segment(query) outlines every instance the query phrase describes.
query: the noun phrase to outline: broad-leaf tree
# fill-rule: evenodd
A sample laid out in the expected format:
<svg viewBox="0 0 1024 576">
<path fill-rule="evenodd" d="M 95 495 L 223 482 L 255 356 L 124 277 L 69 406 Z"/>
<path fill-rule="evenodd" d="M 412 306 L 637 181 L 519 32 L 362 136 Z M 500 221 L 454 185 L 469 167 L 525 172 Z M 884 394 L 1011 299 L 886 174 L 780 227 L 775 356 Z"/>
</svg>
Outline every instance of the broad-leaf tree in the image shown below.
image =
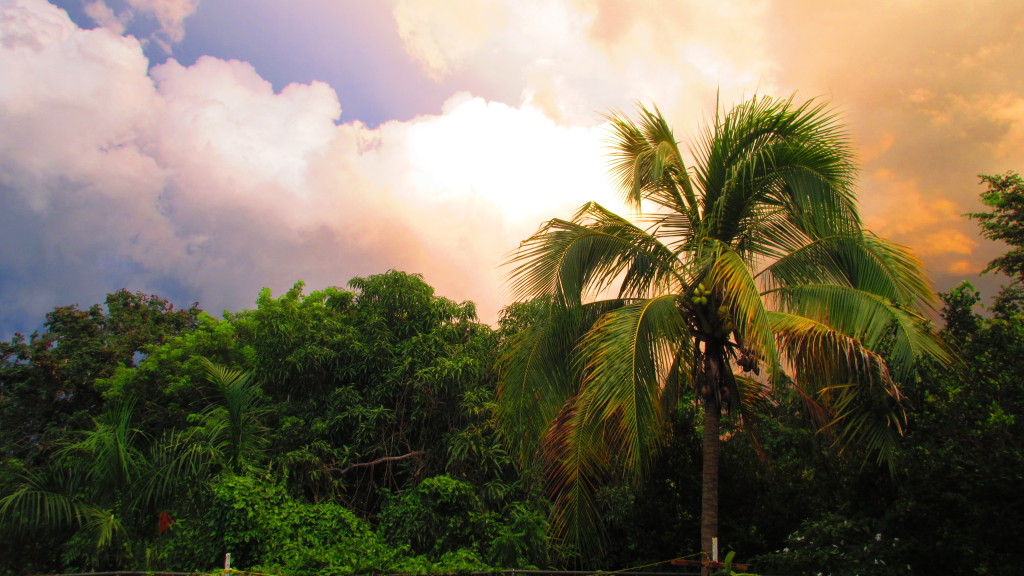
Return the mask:
<svg viewBox="0 0 1024 576">
<path fill-rule="evenodd" d="M 1010 250 L 990 262 L 985 272 L 996 270 L 1004 273 L 1016 282 L 1020 282 L 1024 277 L 1024 179 L 1014 171 L 1009 171 L 1004 174 L 990 175 L 980 175 L 981 181 L 989 187 L 981 196 L 982 201 L 991 211 L 966 214 L 971 218 L 979 221 L 982 233 L 987 239 L 1004 241 L 1011 246 Z"/>
<path fill-rule="evenodd" d="M 104 307 L 98 304 L 82 310 L 76 305 L 58 307 L 46 315 L 43 333 L 36 332 L 28 337 L 18 333 L 7 342 L 0 342 L 0 421 L 5 432 L 0 439 L 0 450 L 31 462 L 41 460 L 61 441 L 67 430 L 88 426 L 91 418 L 103 412 L 104 398 L 93 385 L 96 379 L 112 376 L 119 366 L 134 367 L 139 359 L 155 347 L 196 328 L 200 312 L 198 305 L 177 309 L 165 299 L 139 292 L 133 293 L 123 289 L 107 295 Z"/>
<path fill-rule="evenodd" d="M 855 169 L 848 138 L 834 114 L 819 104 L 755 97 L 707 124 L 687 160 L 660 111 L 641 108 L 636 119 L 612 115 L 612 172 L 635 216 L 629 220 L 595 203 L 585 204 L 570 220 L 554 219 L 542 225 L 510 258 L 510 282 L 515 300 L 534 300 L 541 309 L 502 359 L 499 416 L 508 439 L 519 442 L 524 456 L 539 452 L 555 502 L 554 526 L 570 541 L 585 547 L 598 523 L 593 491 L 601 476 L 616 468 L 642 478 L 669 429 L 669 416 L 679 405 L 681 391 L 690 386 L 702 408 L 703 447 L 701 547 L 708 554 L 717 535 L 720 416 L 732 410 L 742 425 L 751 426 L 758 403 L 769 400 L 772 389 L 793 387 L 819 425 L 843 447 L 855 443 L 883 459 L 891 453 L 903 422 L 898 382 L 913 377 L 915 358 L 947 356 L 924 316 L 933 306 L 934 295 L 918 261 L 904 249 L 865 230 L 858 213 L 853 187 Z"/>
<path fill-rule="evenodd" d="M 1021 556 L 1019 542 L 1024 541 L 1024 528 L 1018 520 L 1024 512 L 1024 502 L 1019 498 L 1020 480 L 1024 475 L 1024 387 L 1019 376 L 1024 368 L 1024 317 L 1017 314 L 1002 318 L 992 306 L 993 318 L 979 315 L 981 295 L 966 281 L 940 296 L 945 327 L 942 334 L 964 357 L 960 371 L 927 365 L 921 382 L 904 390 L 915 407 L 906 444 L 899 463 L 905 481 L 899 492 L 900 500 L 890 507 L 897 512 L 888 526 L 903 537 L 916 573 L 1016 574 Z"/>
<path fill-rule="evenodd" d="M 966 215 L 980 223 L 982 235 L 991 240 L 1002 241 L 1009 245 L 1010 249 L 990 262 L 984 272 L 997 271 L 1005 274 L 1013 280 L 1009 285 L 1003 286 L 994 299 L 993 311 L 996 316 L 1005 319 L 1014 314 L 1024 312 L 1024 179 L 1014 171 L 1009 171 L 1003 174 L 991 175 L 980 175 L 981 182 L 987 186 L 987 190 L 981 194 L 981 200 L 991 211 L 971 213 Z"/>
</svg>

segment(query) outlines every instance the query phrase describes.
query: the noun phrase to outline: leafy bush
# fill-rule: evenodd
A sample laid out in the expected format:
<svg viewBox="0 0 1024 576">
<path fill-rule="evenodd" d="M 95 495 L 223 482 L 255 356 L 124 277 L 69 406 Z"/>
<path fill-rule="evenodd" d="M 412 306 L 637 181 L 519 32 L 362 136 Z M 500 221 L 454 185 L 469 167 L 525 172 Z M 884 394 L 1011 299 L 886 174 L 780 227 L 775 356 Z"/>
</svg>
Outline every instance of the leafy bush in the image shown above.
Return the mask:
<svg viewBox="0 0 1024 576">
<path fill-rule="evenodd" d="M 501 520 L 494 524 L 487 548 L 487 557 L 494 564 L 507 568 L 531 569 L 547 560 L 549 549 L 547 511 L 520 501 L 514 501 L 507 506 Z"/>
<path fill-rule="evenodd" d="M 904 545 L 899 539 L 882 533 L 873 522 L 866 520 L 854 521 L 835 514 L 826 514 L 823 518 L 804 522 L 799 530 L 789 536 L 783 549 L 757 558 L 756 563 L 759 570 L 770 574 L 802 576 L 809 574 L 818 574 L 824 576 L 893 576 L 912 573 L 905 558 Z"/>
<path fill-rule="evenodd" d="M 179 569 L 208 569 L 219 564 L 225 552 L 230 552 L 235 567 L 286 574 L 311 573 L 339 575 L 379 571 L 392 564 L 394 553 L 381 543 L 367 524 L 346 508 L 334 503 L 305 504 L 292 499 L 281 484 L 266 477 L 223 475 L 212 481 L 207 495 L 208 501 L 203 514 L 196 519 L 183 521 L 172 529 L 172 541 L 169 545 L 168 556 Z"/>
<path fill-rule="evenodd" d="M 414 489 L 401 492 L 390 498 L 381 512 L 378 532 L 389 541 L 395 544 L 408 546 L 413 552 L 438 557 L 445 553 L 473 546 L 486 540 L 487 526 L 487 516 L 481 502 L 472 485 L 445 475 L 425 479 Z"/>
</svg>

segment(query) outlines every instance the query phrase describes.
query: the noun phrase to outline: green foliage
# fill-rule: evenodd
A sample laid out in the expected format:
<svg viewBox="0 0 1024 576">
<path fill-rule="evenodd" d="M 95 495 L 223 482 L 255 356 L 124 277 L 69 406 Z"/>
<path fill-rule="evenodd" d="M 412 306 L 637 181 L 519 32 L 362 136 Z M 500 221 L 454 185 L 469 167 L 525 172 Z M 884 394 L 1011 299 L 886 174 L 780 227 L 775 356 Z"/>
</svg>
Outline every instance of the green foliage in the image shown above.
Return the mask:
<svg viewBox="0 0 1024 576">
<path fill-rule="evenodd" d="M 249 347 L 245 347 L 239 341 L 234 323 L 229 319 L 220 320 L 205 313 L 200 313 L 194 328 L 149 350 L 145 357 L 135 366 L 120 366 L 111 377 L 97 379 L 96 387 L 108 400 L 130 394 L 141 398 L 160 397 L 163 403 L 171 402 L 177 408 L 187 411 L 196 399 L 195 392 L 202 387 L 207 374 L 203 358 L 223 364 L 250 367 L 255 352 Z"/>
<path fill-rule="evenodd" d="M 738 523 L 755 532 L 741 538 L 729 537 L 746 556 L 766 550 L 790 550 L 763 556 L 757 567 L 767 573 L 807 574 L 830 566 L 833 573 L 903 573 L 909 564 L 915 573 L 984 574 L 1015 574 L 1021 558 L 1018 543 L 1024 536 L 1017 527 L 1020 478 L 1024 478 L 1024 428 L 1024 389 L 1016 375 L 1024 368 L 1024 323 L 1019 315 L 985 317 L 978 293 L 966 282 L 941 296 L 946 327 L 942 334 L 959 352 L 960 362 L 952 369 L 924 363 L 921 379 L 903 386 L 910 407 L 908 430 L 897 458 L 895 478 L 870 475 L 849 458 L 819 459 L 812 447 L 784 427 L 793 416 L 763 420 L 765 447 L 772 466 L 762 470 L 764 488 L 752 516 L 738 515 Z M 778 537 L 783 529 L 805 537 Z M 873 564 L 876 557 L 886 565 Z M 881 532 L 881 541 L 871 539 Z"/>
<path fill-rule="evenodd" d="M 993 300 L 991 310 L 994 317 L 1003 320 L 1009 320 L 1024 315 L 1024 287 L 1019 283 L 1015 283 L 1007 286 L 1003 286 L 1000 291 Z"/>
<path fill-rule="evenodd" d="M 582 332 L 620 300 L 580 309 L 556 308 L 549 296 L 507 307 L 496 331 L 475 321 L 472 305 L 439 298 L 418 275 L 390 272 L 353 281 L 351 291 L 332 288 L 303 295 L 301 283 L 279 298 L 263 291 L 256 309 L 214 318 L 195 309 L 175 310 L 156 297 L 117 293 L 103 306 L 58 308 L 47 318 L 46 331 L 0 344 L 0 572 L 15 574 L 73 572 L 93 569 L 210 570 L 230 551 L 238 568 L 288 575 L 379 573 L 450 573 L 565 566 L 604 569 L 657 562 L 700 546 L 693 528 L 700 516 L 701 407 L 687 378 L 664 382 L 676 399 L 644 480 L 601 475 L 592 496 L 607 539 L 601 554 L 587 554 L 551 534 L 549 501 L 532 458 L 552 437 L 536 437 L 527 453 L 511 450 L 497 432 L 494 361 L 531 341 L 551 345 L 537 350 L 562 370 L 514 400 L 554 418 L 564 409 L 541 405 L 575 367 L 563 360 L 574 352 Z M 1024 323 L 1016 284 L 1001 292 L 987 312 L 976 289 L 966 283 L 943 295 L 944 339 L 962 356 L 955 368 L 925 363 L 921 378 L 900 382 L 911 411 L 906 435 L 895 458 L 895 479 L 863 465 L 868 450 L 855 444 L 839 455 L 828 434 L 815 434 L 817 413 L 800 402 L 802 389 L 779 385 L 771 402 L 751 396 L 759 408 L 722 416 L 721 548 L 744 559 L 760 556 L 758 569 L 770 574 L 905 572 L 1015 574 L 1020 562 L 1019 486 L 1024 473 L 1024 390 L 1017 375 L 1024 371 Z M 717 297 L 706 283 L 703 292 L 685 295 L 684 306 Z M 611 451 L 603 463 L 613 469 L 628 455 Z M 520 420 L 517 435 L 537 422 Z M 554 325 L 549 341 L 534 338 Z M 887 332 L 880 350 L 895 343 Z"/>
<path fill-rule="evenodd" d="M 112 376 L 119 366 L 133 367 L 141 355 L 196 326 L 200 312 L 196 306 L 177 310 L 167 301 L 158 297 L 121 290 L 107 296 L 105 306 L 95 305 L 86 310 L 79 309 L 77 305 L 58 307 L 48 314 L 44 323 L 45 331 L 26 337 L 18 333 L 8 342 L 0 343 L 0 419 L 5 433 L 0 438 L 0 452 L 37 463 L 45 459 L 67 431 L 88 427 L 91 417 L 101 413 L 104 399 L 94 385 L 96 379 Z"/>
<path fill-rule="evenodd" d="M 233 547 L 237 565 L 287 573 L 345 574 L 374 571 L 464 571 L 489 569 L 491 561 L 527 566 L 547 558 L 543 500 L 526 493 L 493 424 L 493 361 L 500 335 L 476 320 L 473 305 L 438 297 L 420 276 L 394 272 L 352 280 L 353 291 L 330 288 L 304 295 L 302 282 L 278 298 L 263 290 L 255 308 L 216 319 L 193 308 L 185 315 L 166 307 L 162 314 L 191 319 L 188 325 L 139 311 L 140 325 L 129 323 L 132 299 L 112 294 L 109 313 L 97 306 L 84 313 L 73 307 L 54 311 L 47 335 L 17 338 L 4 346 L 0 401 L 5 432 L 0 471 L 0 569 L 54 571 L 91 568 L 210 569 Z M 369 528 L 386 496 L 417 490 L 425 478 L 444 476 L 473 495 L 471 531 L 437 543 L 420 555 L 409 545 L 385 545 Z M 52 400 L 31 396 L 46 385 L 63 386 L 62 379 L 75 383 L 74 400 L 89 398 L 88 410 L 52 411 Z M 442 508 L 443 487 L 420 497 Z M 143 346 L 126 356 L 102 351 L 123 340 L 117 351 Z M 24 433 L 27 443 L 5 435 L 10 428 Z M 160 300 L 146 297 L 156 311 Z M 122 337 L 107 328 L 131 332 Z"/>
<path fill-rule="evenodd" d="M 173 567 L 183 570 L 205 570 L 218 563 L 226 552 L 231 552 L 234 567 L 256 571 L 270 571 L 285 574 L 350 574 L 380 571 L 390 564 L 393 553 L 380 543 L 368 525 L 345 507 L 330 503 L 307 504 L 292 499 L 281 484 L 268 477 L 249 475 L 239 476 L 227 474 L 213 479 L 204 495 L 204 510 L 200 516 L 174 524 L 167 542 L 163 543 L 162 553 Z"/>
<path fill-rule="evenodd" d="M 902 473 L 906 478 L 894 507 L 899 513 L 895 525 L 905 536 L 914 569 L 923 572 L 1013 574 L 1020 559 L 1019 543 L 1024 537 L 1017 520 L 1024 511 L 1018 492 L 1024 475 L 1024 389 L 1018 376 L 1024 369 L 1024 317 L 1014 314 L 1004 317 L 983 318 L 974 311 L 979 297 L 968 285 L 963 285 L 943 295 L 948 337 L 958 345 L 963 361 L 960 371 L 950 371 L 927 365 L 920 385 L 908 390 L 917 409 L 908 438 Z"/>
<path fill-rule="evenodd" d="M 487 422 L 492 381 L 490 373 L 494 350 L 494 331 L 476 322 L 473 307 L 435 296 L 432 288 L 416 275 L 394 272 L 352 280 L 356 293 L 329 289 L 303 296 L 301 283 L 277 300 L 262 292 L 256 311 L 238 316 L 240 338 L 256 350 L 254 378 L 262 382 L 273 404 L 268 424 L 276 431 L 273 457 L 280 456 L 280 462 L 289 469 L 289 482 L 317 498 L 343 496 L 361 512 L 374 513 L 380 504 L 382 488 L 395 489 L 426 476 L 449 472 L 484 482 L 509 473 L 510 467 Z"/>
<path fill-rule="evenodd" d="M 56 572 L 90 569 L 210 570 L 230 551 L 237 567 L 281 574 L 446 573 L 557 566 L 603 568 L 654 563 L 699 546 L 692 528 L 699 517 L 700 407 L 684 385 L 659 457 L 643 484 L 615 478 L 595 491 L 595 505 L 604 519 L 608 544 L 599 555 L 585 555 L 564 541 L 551 539 L 550 510 L 534 467 L 515 468 L 514 455 L 496 431 L 494 356 L 513 348 L 532 327 L 549 320 L 549 299 L 511 305 L 496 331 L 475 321 L 472 306 L 440 298 L 417 276 L 393 272 L 355 281 L 351 291 L 332 289 L 304 294 L 300 285 L 277 298 L 264 291 L 256 309 L 215 318 L 199 313 L 194 326 L 153 345 L 102 376 L 80 376 L 98 400 L 94 411 L 77 415 L 82 425 L 69 427 L 32 458 L 4 457 L 0 462 L 0 498 L 9 503 L 1 528 L 0 570 Z M 849 499 L 864 503 L 881 491 L 852 467 L 823 457 L 828 440 L 804 429 L 813 420 L 782 396 L 764 411 L 759 446 L 745 433 L 754 422 L 736 413 L 723 419 L 722 543 L 743 557 L 782 547 L 787 534 L 823 509 L 834 509 L 851 518 Z M 1018 423 L 1020 416 L 1004 404 L 992 417 L 992 430 Z M 22 377 L 38 368 L 10 356 L 5 375 Z M 903 528 L 908 549 L 916 554 L 918 538 Z M 552 350 L 552 358 L 573 348 L 573 340 Z M 79 352 L 93 348 L 84 336 Z M 865 516 L 881 517 L 878 505 Z"/>
<path fill-rule="evenodd" d="M 546 511 L 523 501 L 512 501 L 499 510 L 488 509 L 475 486 L 445 475 L 426 478 L 417 486 L 392 495 L 382 509 L 379 517 L 378 532 L 388 542 L 455 570 L 460 562 L 466 561 L 465 570 L 488 570 L 487 566 L 527 568 L 545 559 L 548 545 L 546 529 Z"/>
<path fill-rule="evenodd" d="M 513 501 L 507 505 L 498 523 L 492 522 L 491 529 L 485 555 L 493 565 L 509 568 L 529 569 L 548 564 L 549 557 L 548 522 L 548 511 L 545 506 L 539 506 L 535 503 L 519 501 Z"/>
<path fill-rule="evenodd" d="M 439 559 L 433 560 L 425 556 L 414 556 L 401 559 L 392 566 L 391 572 L 401 574 L 475 574 L 496 572 L 495 568 L 482 561 L 476 551 L 471 549 L 459 549 L 444 553 Z"/>
<path fill-rule="evenodd" d="M 821 519 L 804 522 L 798 531 L 788 537 L 784 548 L 755 559 L 758 570 L 770 574 L 801 576 L 809 574 L 819 574 L 831 576 L 893 576 L 911 574 L 911 566 L 907 563 L 906 546 L 899 538 L 886 535 L 870 519 L 852 520 L 833 514 L 825 514 Z"/>
<path fill-rule="evenodd" d="M 978 220 L 982 229 L 982 235 L 991 240 L 1003 241 L 1012 246 L 1010 250 L 990 262 L 986 271 L 997 270 L 1018 281 L 1024 280 L 1024 180 L 1015 171 L 1009 171 L 1004 174 L 990 175 L 980 175 L 981 181 L 987 186 L 987 190 L 981 194 L 981 200 L 992 211 L 967 214 L 970 218 Z"/>
<path fill-rule="evenodd" d="M 67 532 L 60 546 L 62 563 L 81 568 L 125 568 L 140 560 L 143 554 L 147 526 L 155 524 L 159 510 L 168 506 L 181 487 L 193 479 L 196 468 L 180 465 L 171 435 L 154 440 L 133 425 L 136 404 L 133 399 L 127 398 L 108 404 L 104 412 L 94 418 L 90 430 L 74 431 L 65 438 L 51 460 L 44 465 L 24 470 L 0 500 L 0 521 L 15 534 L 40 531 Z"/>
<path fill-rule="evenodd" d="M 487 540 L 488 518 L 480 498 L 470 484 L 443 475 L 425 479 L 413 489 L 405 490 L 393 496 L 381 510 L 379 528 L 381 534 L 394 544 L 408 546 L 415 554 L 426 554 L 433 557 L 462 548 L 473 547 Z"/>
<path fill-rule="evenodd" d="M 919 262 L 905 250 L 863 229 L 852 188 L 854 168 L 848 139 L 833 113 L 820 104 L 755 97 L 714 118 L 693 147 L 690 166 L 660 111 L 641 107 L 636 120 L 612 115 L 612 172 L 628 205 L 638 214 L 630 221 L 593 202 L 582 206 L 570 220 L 552 219 L 521 244 L 509 261 L 513 298 L 529 302 L 509 310 L 504 322 L 521 328 L 509 340 L 500 361 L 499 416 L 506 439 L 517 447 L 520 456 L 544 467 L 554 508 L 553 527 L 585 555 L 596 553 L 601 525 L 597 489 L 608 477 L 622 473 L 636 486 L 652 468 L 686 389 L 702 406 L 703 456 L 701 549 L 708 553 L 717 530 L 719 425 L 722 411 L 738 413 L 749 428 L 774 391 L 795 388 L 792 398 L 805 403 L 816 428 L 827 431 L 841 448 L 861 446 L 891 466 L 904 422 L 898 383 L 913 379 L 918 358 L 948 359 L 948 352 L 925 319 L 935 299 Z"/>
<path fill-rule="evenodd" d="M 269 289 L 264 289 L 260 292 L 255 310 L 238 315 L 235 323 L 241 340 L 251 346 L 254 352 L 254 378 L 263 383 L 265 392 L 273 399 L 280 400 L 293 397 L 306 398 L 325 394 L 336 385 L 350 363 L 349 351 L 354 347 L 355 330 L 350 321 L 350 307 L 354 294 L 331 287 L 306 295 L 302 294 L 304 284 L 300 282 L 279 298 L 274 299 Z"/>
<path fill-rule="evenodd" d="M 941 312 L 946 325 L 942 334 L 960 348 L 968 343 L 975 337 L 982 326 L 982 318 L 975 310 L 981 300 L 981 296 L 968 281 L 964 281 L 949 292 L 941 294 L 944 304 Z"/>
</svg>

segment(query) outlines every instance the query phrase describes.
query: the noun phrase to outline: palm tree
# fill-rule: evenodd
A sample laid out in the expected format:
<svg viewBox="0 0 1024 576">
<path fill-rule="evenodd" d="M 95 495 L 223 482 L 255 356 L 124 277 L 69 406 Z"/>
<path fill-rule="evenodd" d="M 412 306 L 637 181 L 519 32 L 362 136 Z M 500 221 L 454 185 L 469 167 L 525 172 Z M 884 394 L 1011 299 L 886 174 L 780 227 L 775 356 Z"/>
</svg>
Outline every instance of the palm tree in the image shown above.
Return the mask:
<svg viewBox="0 0 1024 576">
<path fill-rule="evenodd" d="M 10 493 L 0 496 L 0 527 L 19 532 L 74 530 L 84 540 L 96 545 L 85 559 L 94 567 L 108 564 L 119 568 L 136 559 L 132 557 L 148 530 L 167 509 L 187 507 L 187 498 L 180 497 L 199 479 L 219 468 L 236 473 L 259 459 L 264 443 L 258 418 L 265 413 L 259 387 L 251 381 L 249 373 L 230 369 L 200 358 L 216 393 L 201 413 L 201 425 L 181 431 L 167 430 L 160 438 L 151 438 L 134 426 L 136 401 L 132 396 L 108 402 L 105 411 L 93 418 L 93 428 L 75 432 L 48 465 L 26 471 Z"/>
<path fill-rule="evenodd" d="M 636 479 L 648 469 L 684 387 L 690 386 L 702 408 L 703 447 L 701 549 L 708 555 L 717 536 L 720 415 L 733 408 L 746 423 L 773 390 L 791 386 L 806 402 L 817 423 L 843 447 L 855 442 L 885 460 L 903 426 L 898 382 L 911 378 L 917 357 L 948 358 L 925 318 L 935 299 L 918 261 L 905 250 L 864 230 L 853 193 L 854 167 L 848 139 L 834 114 L 818 103 L 756 97 L 717 117 L 702 131 L 689 166 L 661 112 L 640 107 L 638 120 L 612 115 L 612 172 L 636 217 L 627 220 L 595 203 L 585 204 L 570 220 L 554 219 L 542 225 L 509 259 L 513 299 L 534 301 L 537 311 L 532 323 L 513 340 L 501 363 L 499 416 L 506 436 L 526 455 L 539 451 L 556 507 L 552 525 L 566 538 L 586 545 L 590 527 L 598 523 L 593 500 L 596 478 L 614 464 Z"/>
<path fill-rule="evenodd" d="M 0 499 L 0 520 L 16 531 L 24 532 L 74 530 L 82 541 L 94 543 L 93 551 L 78 550 L 93 567 L 109 563 L 119 567 L 132 560 L 133 546 L 144 532 L 144 526 L 155 525 L 159 509 L 167 506 L 180 484 L 197 473 L 194 459 L 182 458 L 183 446 L 171 433 L 155 442 L 131 424 L 135 417 L 135 400 L 129 397 L 109 402 L 104 412 L 93 418 L 93 428 L 75 432 L 47 465 L 27 470 L 12 492 Z"/>
<path fill-rule="evenodd" d="M 219 454 L 225 468 L 234 473 L 239 473 L 244 467 L 253 465 L 261 459 L 266 441 L 263 435 L 264 429 L 259 419 L 267 413 L 260 386 L 252 380 L 250 372 L 229 368 L 201 358 L 208 380 L 216 390 L 216 395 L 203 411 L 203 429 L 209 440 L 212 453 Z"/>
</svg>

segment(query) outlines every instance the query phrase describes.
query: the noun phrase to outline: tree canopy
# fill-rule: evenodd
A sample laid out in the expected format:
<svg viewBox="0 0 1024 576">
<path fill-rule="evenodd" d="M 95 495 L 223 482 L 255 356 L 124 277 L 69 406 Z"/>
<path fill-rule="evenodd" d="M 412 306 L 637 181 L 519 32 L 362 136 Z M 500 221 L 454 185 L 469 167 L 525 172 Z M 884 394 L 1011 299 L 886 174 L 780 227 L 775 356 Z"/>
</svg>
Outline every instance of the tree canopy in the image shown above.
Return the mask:
<svg viewBox="0 0 1024 576">
<path fill-rule="evenodd" d="M 280 297 L 261 291 L 255 308 L 214 318 L 193 308 L 180 312 L 157 298 L 120 292 L 110 296 L 107 308 L 60 307 L 47 319 L 47 332 L 7 342 L 0 380 L 4 448 L 0 479 L 0 527 L 8 538 L 0 547 L 0 569 L 133 569 L 146 565 L 205 570 L 234 548 L 239 566 L 351 571 L 370 566 L 416 571 L 442 563 L 485 569 L 490 558 L 523 563 L 544 553 L 543 526 L 520 534 L 524 521 L 537 518 L 510 459 L 495 434 L 491 418 L 497 332 L 476 320 L 474 305 L 442 298 L 418 275 L 391 271 L 351 281 L 352 291 L 334 287 L 305 294 L 301 281 Z M 420 547 L 422 531 L 446 513 L 421 507 L 434 496 L 428 486 L 457 486 L 473 495 L 475 518 L 467 523 L 446 525 L 452 536 L 436 546 Z M 376 533 L 367 521 L 421 508 L 421 521 L 407 530 Z M 238 517 L 241 503 L 252 504 L 252 516 Z M 75 409 L 66 408 L 68 394 L 76 399 Z M 288 540 L 293 537 L 306 542 L 306 549 Z"/>
<path fill-rule="evenodd" d="M 1004 273 L 1018 283 L 1024 280 L 1024 182 L 1019 174 L 1013 171 L 1009 171 L 1003 174 L 991 175 L 980 175 L 981 182 L 987 186 L 987 190 L 981 194 L 981 201 L 992 210 L 985 212 L 968 213 L 969 217 L 979 222 L 983 236 L 991 240 L 1002 241 L 1009 245 L 1010 249 L 990 262 L 985 271 L 997 270 Z"/>
</svg>

